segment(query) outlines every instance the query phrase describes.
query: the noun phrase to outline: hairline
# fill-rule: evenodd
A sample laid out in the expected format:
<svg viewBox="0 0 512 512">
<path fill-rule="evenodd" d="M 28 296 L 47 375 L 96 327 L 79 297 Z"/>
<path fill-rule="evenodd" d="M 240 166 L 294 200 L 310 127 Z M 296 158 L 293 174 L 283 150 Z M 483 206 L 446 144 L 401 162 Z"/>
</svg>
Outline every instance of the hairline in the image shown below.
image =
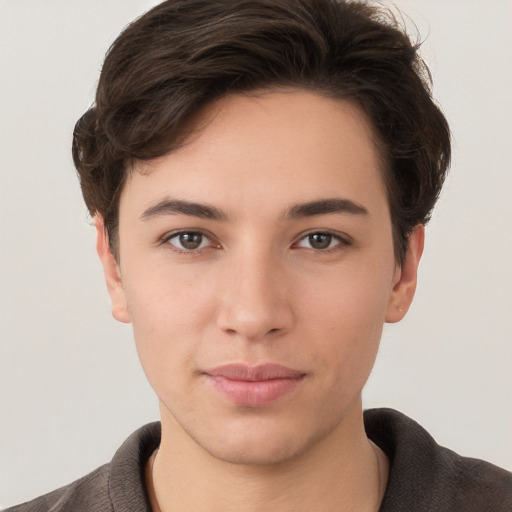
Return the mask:
<svg viewBox="0 0 512 512">
<path fill-rule="evenodd" d="M 119 226 L 120 199 L 130 174 L 134 172 L 145 174 L 149 172 L 152 164 L 192 143 L 213 120 L 215 116 L 209 116 L 208 112 L 212 110 L 212 106 L 226 98 L 234 96 L 259 97 L 274 93 L 294 93 L 305 92 L 340 102 L 345 102 L 358 110 L 369 140 L 373 146 L 377 158 L 386 197 L 388 209 L 391 220 L 393 245 L 396 263 L 400 265 L 403 264 L 404 254 L 400 246 L 400 235 L 397 231 L 398 227 L 393 218 L 393 199 L 391 195 L 394 178 L 386 148 L 370 115 L 364 106 L 362 101 L 349 93 L 345 94 L 341 91 L 336 91 L 331 87 L 317 85 L 283 82 L 282 84 L 276 83 L 250 89 L 238 90 L 234 88 L 212 98 L 193 113 L 183 120 L 183 134 L 169 151 L 150 159 L 126 158 L 123 168 L 124 175 L 114 196 L 113 195 L 111 204 L 117 204 L 117 210 L 113 218 L 114 222 L 106 227 L 111 251 L 116 261 L 120 264 Z M 144 171 L 136 169 L 136 162 L 144 162 Z"/>
</svg>

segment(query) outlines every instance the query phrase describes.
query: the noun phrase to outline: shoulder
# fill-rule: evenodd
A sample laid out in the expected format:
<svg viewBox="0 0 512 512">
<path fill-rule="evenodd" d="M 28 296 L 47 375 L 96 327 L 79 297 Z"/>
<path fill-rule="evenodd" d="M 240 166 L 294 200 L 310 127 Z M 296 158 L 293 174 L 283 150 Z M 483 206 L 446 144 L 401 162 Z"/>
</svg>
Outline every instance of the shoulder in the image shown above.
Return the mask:
<svg viewBox="0 0 512 512">
<path fill-rule="evenodd" d="M 390 461 L 390 474 L 381 512 L 407 510 L 423 511 L 440 510 L 449 510 L 453 512 L 496 512 L 512 510 L 512 473 L 484 461 L 461 456 L 451 450 L 437 444 L 430 434 L 413 420 L 398 412 L 390 409 L 365 410 L 365 425 L 368 437 L 383 449 Z"/>
<path fill-rule="evenodd" d="M 70 484 L 28 502 L 7 509 L 3 512 L 70 512 L 83 511 L 105 512 L 137 510 L 139 512 L 149 511 L 144 484 L 144 471 L 145 465 L 151 454 L 158 447 L 160 440 L 160 423 L 152 423 L 141 428 L 131 435 L 117 451 L 111 462 L 102 466 L 94 471 Z"/>
<path fill-rule="evenodd" d="M 57 512 L 71 510 L 84 510 L 83 507 L 87 507 L 91 510 L 104 511 L 108 511 L 112 510 L 109 497 L 108 488 L 108 483 L 109 465 L 105 465 L 97 469 L 91 473 L 74 482 L 28 502 L 6 509 L 5 512 L 48 512 L 49 510 Z"/>
</svg>

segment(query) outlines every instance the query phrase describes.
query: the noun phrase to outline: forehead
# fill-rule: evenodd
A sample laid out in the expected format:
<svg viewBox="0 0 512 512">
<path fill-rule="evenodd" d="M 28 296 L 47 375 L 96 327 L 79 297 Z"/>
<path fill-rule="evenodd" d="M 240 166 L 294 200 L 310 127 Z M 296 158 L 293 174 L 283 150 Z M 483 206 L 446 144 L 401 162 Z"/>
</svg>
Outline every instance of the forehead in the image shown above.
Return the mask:
<svg viewBox="0 0 512 512">
<path fill-rule="evenodd" d="M 239 204 L 267 203 L 269 199 L 290 202 L 314 200 L 319 197 L 344 196 L 350 195 L 359 202 L 375 202 L 375 194 L 385 194 L 382 176 L 382 166 L 371 125 L 362 110 L 352 103 L 302 91 L 280 91 L 231 95 L 211 103 L 194 122 L 194 129 L 181 148 L 153 161 L 136 161 L 121 198 L 121 204 L 139 202 L 138 209 L 147 207 L 147 202 L 169 195 L 192 200 L 212 200 L 229 203 L 234 197 Z"/>
</svg>

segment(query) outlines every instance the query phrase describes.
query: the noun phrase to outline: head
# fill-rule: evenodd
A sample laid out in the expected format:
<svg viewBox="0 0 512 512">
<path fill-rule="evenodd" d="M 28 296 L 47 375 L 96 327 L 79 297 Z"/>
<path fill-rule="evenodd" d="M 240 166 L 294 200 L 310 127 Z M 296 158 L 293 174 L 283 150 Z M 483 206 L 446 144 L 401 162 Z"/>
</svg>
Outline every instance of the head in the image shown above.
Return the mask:
<svg viewBox="0 0 512 512">
<path fill-rule="evenodd" d="M 387 15 L 363 3 L 326 0 L 240 0 L 210 1 L 179 0 L 162 3 L 129 26 L 113 44 L 104 63 L 95 104 L 76 125 L 73 151 L 88 209 L 97 219 L 99 249 L 116 319 L 132 323 L 141 362 L 162 406 L 163 440 L 173 437 L 190 457 L 198 448 L 230 463 L 263 464 L 281 462 L 322 444 L 326 456 L 333 452 L 324 441 L 335 439 L 352 447 L 362 442 L 361 391 L 372 368 L 384 323 L 401 320 L 414 295 L 417 264 L 422 251 L 423 229 L 438 195 L 449 158 L 449 135 L 445 120 L 431 99 L 425 70 L 413 44 Z"/>
<path fill-rule="evenodd" d="M 73 153 L 87 207 L 92 215 L 100 215 L 108 232 L 110 246 L 115 257 L 120 258 L 118 243 L 119 199 L 133 160 L 148 160 L 164 155 L 180 147 L 197 125 L 195 121 L 205 107 L 216 99 L 235 93 L 284 87 L 310 91 L 331 98 L 349 101 L 361 108 L 373 126 L 374 142 L 382 160 L 382 176 L 386 186 L 393 230 L 394 251 L 398 263 L 403 262 L 410 232 L 418 225 L 427 223 L 442 186 L 450 158 L 450 140 L 447 122 L 431 96 L 428 70 L 417 53 L 418 45 L 412 42 L 390 13 L 362 2 L 329 0 L 229 0 L 214 2 L 195 0 L 170 0 L 162 3 L 128 26 L 112 45 L 106 57 L 98 85 L 95 105 L 78 121 L 74 132 Z"/>
</svg>

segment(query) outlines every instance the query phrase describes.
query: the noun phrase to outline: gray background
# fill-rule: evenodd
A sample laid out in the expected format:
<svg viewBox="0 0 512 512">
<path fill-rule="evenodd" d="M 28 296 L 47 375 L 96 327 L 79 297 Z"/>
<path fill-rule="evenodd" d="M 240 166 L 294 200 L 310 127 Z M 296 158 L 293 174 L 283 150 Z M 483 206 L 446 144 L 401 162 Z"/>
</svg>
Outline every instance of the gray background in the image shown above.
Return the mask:
<svg viewBox="0 0 512 512">
<path fill-rule="evenodd" d="M 11 505 L 63 485 L 108 461 L 126 436 L 143 423 L 158 418 L 157 401 L 140 370 L 129 326 L 118 324 L 110 316 L 109 305 L 94 247 L 94 233 L 82 202 L 70 156 L 70 140 L 74 122 L 90 105 L 104 52 L 124 25 L 155 3 L 145 0 L 0 0 L 0 506 Z M 392 406 L 419 420 L 440 442 L 463 454 L 484 458 L 512 470 L 512 270 L 512 102 L 512 3 L 508 0 L 403 0 L 396 3 L 414 19 L 426 41 L 423 52 L 435 78 L 435 94 L 450 120 L 454 136 L 454 166 L 429 229 L 415 304 L 402 324 L 386 326 L 379 359 L 365 392 L 365 406 Z"/>
</svg>

